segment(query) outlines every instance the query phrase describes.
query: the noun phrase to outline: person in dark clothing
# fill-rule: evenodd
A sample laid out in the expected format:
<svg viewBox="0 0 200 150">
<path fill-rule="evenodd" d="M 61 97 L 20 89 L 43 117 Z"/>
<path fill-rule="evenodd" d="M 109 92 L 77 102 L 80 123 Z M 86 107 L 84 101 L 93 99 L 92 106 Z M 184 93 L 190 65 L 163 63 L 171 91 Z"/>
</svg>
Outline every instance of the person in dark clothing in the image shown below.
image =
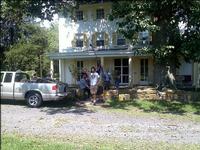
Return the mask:
<svg viewBox="0 0 200 150">
<path fill-rule="evenodd" d="M 111 81 L 111 77 L 109 72 L 107 71 L 106 70 L 103 74 L 103 78 L 104 90 L 109 90 Z"/>
<path fill-rule="evenodd" d="M 90 88 L 87 82 L 87 78 L 86 74 L 83 74 L 83 76 L 81 80 L 79 82 L 80 89 L 82 90 L 84 99 L 85 99 L 89 98 L 91 94 L 90 93 Z"/>
</svg>

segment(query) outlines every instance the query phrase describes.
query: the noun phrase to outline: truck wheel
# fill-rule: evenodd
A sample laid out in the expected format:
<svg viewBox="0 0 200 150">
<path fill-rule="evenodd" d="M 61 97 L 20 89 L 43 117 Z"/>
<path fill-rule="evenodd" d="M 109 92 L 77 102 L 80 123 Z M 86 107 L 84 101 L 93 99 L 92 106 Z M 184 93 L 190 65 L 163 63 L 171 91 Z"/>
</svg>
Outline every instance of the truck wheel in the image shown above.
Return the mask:
<svg viewBox="0 0 200 150">
<path fill-rule="evenodd" d="M 42 98 L 40 94 L 33 92 L 29 94 L 28 95 L 26 98 L 27 104 L 28 106 L 33 108 L 40 107 L 42 103 Z"/>
</svg>

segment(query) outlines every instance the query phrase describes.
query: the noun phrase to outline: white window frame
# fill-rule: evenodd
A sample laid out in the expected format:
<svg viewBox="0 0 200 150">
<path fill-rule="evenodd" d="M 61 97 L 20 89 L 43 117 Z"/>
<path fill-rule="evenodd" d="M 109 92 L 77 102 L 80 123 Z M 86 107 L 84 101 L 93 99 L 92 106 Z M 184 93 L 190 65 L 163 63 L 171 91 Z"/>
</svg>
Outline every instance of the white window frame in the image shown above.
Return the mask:
<svg viewBox="0 0 200 150">
<path fill-rule="evenodd" d="M 77 35 L 76 33 L 76 47 L 78 47 L 82 48 L 84 45 L 84 35 L 82 33 L 78 33 Z M 77 46 L 77 41 L 82 41 L 82 46 Z"/>
<path fill-rule="evenodd" d="M 117 45 L 119 45 L 119 46 L 122 45 L 126 45 L 126 41 L 124 36 L 123 35 L 118 33 L 117 36 L 117 40 L 116 38 L 117 42 L 116 40 Z M 119 44 L 118 41 L 119 40 L 124 40 L 124 44 Z"/>
<path fill-rule="evenodd" d="M 104 19 L 105 17 L 105 10 L 102 8 L 98 9 L 96 11 L 96 19 Z"/>
<path fill-rule="evenodd" d="M 78 71 L 77 76 L 77 81 L 80 81 L 81 77 L 82 79 L 82 74 L 83 64 L 84 66 L 83 61 L 77 61 L 76 65 L 77 67 L 77 73 Z"/>
<path fill-rule="evenodd" d="M 116 68 L 120 68 L 121 71 L 120 76 L 120 84 L 123 84 L 121 85 L 125 84 L 124 85 L 129 84 L 129 64 L 126 65 L 128 66 L 124 66 L 123 64 L 123 60 L 126 59 L 128 62 L 128 58 L 116 58 L 115 60 L 114 58 L 114 70 L 116 70 Z M 120 60 L 120 65 L 119 66 L 115 66 L 115 61 L 116 59 Z M 123 73 L 124 68 L 127 68 L 128 69 L 128 73 L 126 74 Z M 127 82 L 123 82 L 123 77 L 128 77 L 128 78 Z"/>
<path fill-rule="evenodd" d="M 105 34 L 102 32 L 98 33 L 97 34 L 96 43 L 97 47 L 104 47 L 105 45 Z M 98 45 L 97 42 L 99 41 L 103 41 L 103 45 Z"/>
<path fill-rule="evenodd" d="M 77 10 L 76 13 L 76 18 L 78 21 L 82 21 L 83 19 L 83 11 L 81 10 Z"/>
</svg>

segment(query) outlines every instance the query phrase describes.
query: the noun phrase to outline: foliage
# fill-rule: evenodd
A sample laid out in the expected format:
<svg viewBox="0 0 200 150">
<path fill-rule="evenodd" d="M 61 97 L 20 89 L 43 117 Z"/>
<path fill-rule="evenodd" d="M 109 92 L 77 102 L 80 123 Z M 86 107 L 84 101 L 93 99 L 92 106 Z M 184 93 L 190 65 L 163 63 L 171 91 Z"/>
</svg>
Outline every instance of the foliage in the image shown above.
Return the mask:
<svg viewBox="0 0 200 150">
<path fill-rule="evenodd" d="M 188 60 L 200 61 L 200 49 L 199 45 L 200 33 L 200 0 L 184 0 L 186 1 L 174 0 L 171 1 L 167 0 L 136 0 L 132 1 L 128 0 L 126 1 L 114 1 L 113 8 L 111 18 L 118 18 L 117 22 L 119 27 L 119 31 L 127 38 L 131 40 L 134 45 L 137 41 L 137 34 L 138 32 L 147 30 L 151 32 L 153 39 L 152 44 L 152 48 L 147 48 L 147 53 L 153 54 L 158 62 L 162 64 L 166 64 L 166 63 L 179 65 L 178 58 L 182 57 Z M 182 29 L 180 31 L 180 24 L 182 25 Z"/>
<path fill-rule="evenodd" d="M 48 37 L 48 51 L 54 52 L 58 51 L 59 45 L 59 36 L 58 38 L 59 34 L 58 36 L 59 32 L 58 29 L 58 25 L 59 24 L 56 23 L 52 24 L 50 28 L 46 29 L 47 31 L 47 33 L 46 33 Z"/>
<path fill-rule="evenodd" d="M 5 58 L 3 54 L 3 52 L 8 51 L 9 47 L 20 41 L 20 34 L 21 30 L 20 29 L 21 25 L 25 24 L 26 23 L 33 23 L 35 18 L 39 18 L 43 20 L 46 19 L 51 21 L 53 17 L 54 14 L 62 13 L 64 15 L 70 15 L 70 13 L 76 5 L 76 2 L 71 0 L 18 0 L 3 0 L 1 1 L 0 10 L 1 15 L 0 18 L 0 24 L 1 28 L 0 35 L 0 43 L 2 55 L 1 53 L 0 58 L 0 63 L 2 64 Z M 5 68 L 4 65 L 0 66 Z"/>
<path fill-rule="evenodd" d="M 40 68 L 42 68 L 42 74 L 46 75 L 49 71 L 49 69 L 50 63 L 46 55 L 46 53 L 55 49 L 58 49 L 57 45 L 57 41 L 55 35 L 56 30 L 47 29 L 43 28 L 38 25 L 30 24 L 24 24 L 21 26 L 21 30 L 20 39 L 17 43 L 10 46 L 9 50 L 5 52 L 5 58 L 6 56 L 5 63 L 8 70 L 19 70 L 17 69 L 24 70 L 35 70 L 39 76 L 40 73 Z"/>
</svg>

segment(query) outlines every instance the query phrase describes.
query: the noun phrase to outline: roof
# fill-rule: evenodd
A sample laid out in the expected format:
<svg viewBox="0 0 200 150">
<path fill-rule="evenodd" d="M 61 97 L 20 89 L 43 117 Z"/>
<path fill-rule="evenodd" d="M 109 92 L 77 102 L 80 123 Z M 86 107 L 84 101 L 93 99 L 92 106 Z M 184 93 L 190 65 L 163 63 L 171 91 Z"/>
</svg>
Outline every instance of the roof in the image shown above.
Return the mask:
<svg viewBox="0 0 200 150">
<path fill-rule="evenodd" d="M 49 53 L 48 56 L 51 59 L 66 59 L 83 58 L 88 58 L 105 57 L 122 57 L 139 56 L 149 56 L 151 55 L 142 53 L 142 50 L 135 49 L 133 50 L 114 50 L 108 49 L 110 50 L 103 49 L 101 50 L 94 50 L 78 51 L 73 51 L 63 52 Z"/>
</svg>

